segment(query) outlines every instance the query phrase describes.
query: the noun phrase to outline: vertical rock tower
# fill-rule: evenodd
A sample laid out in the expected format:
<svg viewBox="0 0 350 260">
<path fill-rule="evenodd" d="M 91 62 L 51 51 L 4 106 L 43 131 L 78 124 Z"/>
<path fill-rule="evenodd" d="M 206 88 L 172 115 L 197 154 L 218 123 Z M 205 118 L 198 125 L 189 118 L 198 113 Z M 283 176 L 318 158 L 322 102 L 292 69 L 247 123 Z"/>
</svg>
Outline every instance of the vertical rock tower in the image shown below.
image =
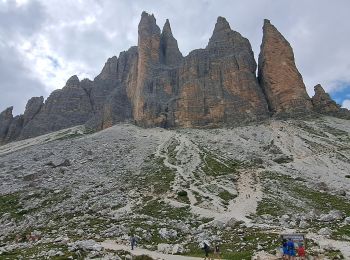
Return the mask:
<svg viewBox="0 0 350 260">
<path fill-rule="evenodd" d="M 285 114 L 293 115 L 300 113 L 306 113 L 312 110 L 312 104 L 308 95 L 301 75 L 295 65 L 294 54 L 292 49 L 289 43 L 277 29 L 269 22 L 271 21 L 265 19 L 263 29 L 263 37 L 258 64 L 258 76 L 259 82 L 266 96 L 271 112 L 278 115 Z"/>
</svg>

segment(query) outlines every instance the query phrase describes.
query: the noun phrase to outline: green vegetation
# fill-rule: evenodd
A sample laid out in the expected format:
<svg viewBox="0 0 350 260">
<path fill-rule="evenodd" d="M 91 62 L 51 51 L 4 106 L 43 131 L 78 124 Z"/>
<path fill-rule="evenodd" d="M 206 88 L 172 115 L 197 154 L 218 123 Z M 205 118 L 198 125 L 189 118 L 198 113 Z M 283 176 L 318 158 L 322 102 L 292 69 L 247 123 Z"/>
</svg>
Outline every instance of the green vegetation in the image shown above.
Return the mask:
<svg viewBox="0 0 350 260">
<path fill-rule="evenodd" d="M 181 207 L 177 208 L 173 207 L 166 203 L 160 200 L 155 199 L 149 201 L 140 209 L 138 211 L 139 214 L 144 214 L 153 217 L 162 219 L 181 220 L 189 218 L 192 216 L 189 206 Z"/>
<path fill-rule="evenodd" d="M 313 208 L 321 213 L 327 213 L 331 210 L 339 210 L 343 212 L 347 215 L 350 215 L 350 202 L 343 197 L 319 191 L 305 185 L 304 181 L 299 179 L 293 179 L 292 177 L 285 175 L 280 175 L 274 172 L 264 172 L 261 177 L 264 187 L 264 193 L 265 195 L 262 201 L 258 204 L 257 215 L 269 214 L 273 216 L 277 216 L 285 214 L 298 212 L 302 213 L 302 212 L 306 213 Z"/>
<path fill-rule="evenodd" d="M 247 259 L 251 259 L 253 252 L 257 250 L 259 244 L 265 251 L 272 252 L 279 246 L 278 234 L 275 234 L 266 232 L 266 233 L 254 228 L 240 228 L 238 223 L 236 227 L 232 230 L 228 231 L 224 229 L 222 236 L 222 240 L 218 244 L 220 248 L 221 254 L 221 258 L 226 259 L 238 260 Z M 200 248 L 198 244 L 192 243 L 187 246 L 189 250 L 186 255 L 191 256 L 204 257 L 204 250 Z M 212 248 L 217 244 L 213 243 Z"/>
<path fill-rule="evenodd" d="M 203 172 L 207 175 L 213 176 L 215 177 L 223 175 L 231 174 L 236 173 L 241 164 L 240 162 L 233 160 L 229 160 L 221 158 L 219 158 L 213 154 L 208 151 L 205 151 L 201 153 L 202 161 L 204 165 L 201 168 Z"/>
<path fill-rule="evenodd" d="M 169 163 L 176 165 L 177 163 L 176 157 L 177 153 L 176 148 L 179 144 L 180 143 L 176 140 L 174 138 L 169 146 L 168 145 L 167 152 L 169 160 Z"/>
<path fill-rule="evenodd" d="M 143 188 L 148 188 L 153 186 L 153 192 L 156 194 L 162 194 L 166 193 L 171 190 L 172 183 L 175 177 L 175 173 L 173 169 L 169 168 L 164 165 L 164 158 L 154 158 L 153 156 L 146 162 L 146 166 L 143 167 L 142 170 L 144 172 L 144 179 L 140 179 L 139 186 Z"/>
<path fill-rule="evenodd" d="M 234 195 L 229 192 L 226 190 L 223 191 L 218 194 L 218 195 L 223 201 L 228 202 L 238 196 L 236 195 Z"/>
<path fill-rule="evenodd" d="M 190 204 L 190 201 L 188 197 L 187 191 L 181 190 L 183 191 L 179 191 L 177 194 L 177 200 L 184 203 L 189 204 Z"/>
<path fill-rule="evenodd" d="M 0 216 L 1 218 L 4 214 L 9 213 L 11 217 L 17 220 L 21 220 L 23 217 L 27 212 L 25 209 L 24 211 L 20 202 L 20 194 L 18 193 L 13 193 L 11 194 L 1 195 L 0 198 Z"/>
<path fill-rule="evenodd" d="M 62 140 L 71 139 L 83 136 L 84 134 L 85 133 L 81 133 L 79 130 L 75 130 L 73 133 L 71 130 L 69 130 L 56 134 L 56 140 Z"/>
</svg>

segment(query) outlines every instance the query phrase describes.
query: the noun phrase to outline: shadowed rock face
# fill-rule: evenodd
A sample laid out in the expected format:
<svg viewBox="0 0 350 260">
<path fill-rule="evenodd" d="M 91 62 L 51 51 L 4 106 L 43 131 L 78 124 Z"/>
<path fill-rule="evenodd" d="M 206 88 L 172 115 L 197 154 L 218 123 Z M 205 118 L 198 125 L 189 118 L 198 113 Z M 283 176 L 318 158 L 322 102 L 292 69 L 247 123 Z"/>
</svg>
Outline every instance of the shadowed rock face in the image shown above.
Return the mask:
<svg viewBox="0 0 350 260">
<path fill-rule="evenodd" d="M 233 124 L 238 124 L 243 122 L 265 118 L 268 116 L 268 111 L 266 101 L 258 84 L 255 74 L 256 68 L 256 64 L 252 50 L 249 41 L 236 32 L 232 31 L 227 21 L 223 18 L 219 17 L 215 26 L 215 29 L 206 49 L 193 51 L 186 57 L 183 65 L 180 69 L 179 75 L 180 79 L 180 87 L 178 104 L 178 108 L 176 112 L 177 125 L 188 127 L 222 123 Z"/>
<path fill-rule="evenodd" d="M 316 86 L 312 103 L 306 92 L 302 78 L 295 65 L 293 50 L 287 41 L 269 21 L 265 20 L 263 28 L 263 40 L 259 57 L 258 79 L 256 75 L 257 64 L 249 41 L 239 33 L 232 30 L 224 17 L 218 17 L 213 33 L 205 49 L 194 50 L 184 58 L 179 50 L 177 41 L 173 35 L 169 20 L 166 20 L 161 33 L 154 16 L 143 12 L 138 28 L 138 45 L 107 60 L 101 72 L 93 81 L 86 79 L 80 81 L 77 76 L 72 76 L 67 82 L 64 88 L 52 92 L 45 102 L 42 96 L 29 99 L 23 115 L 13 117 L 11 107 L 0 114 L 0 145 L 13 140 L 28 138 L 80 124 L 94 130 L 100 130 L 111 126 L 118 122 L 129 120 L 140 126 L 149 127 L 196 127 L 230 125 L 240 125 L 253 121 L 263 120 L 273 115 L 284 115 L 307 114 L 314 111 L 350 119 L 348 110 L 340 108 L 323 90 L 321 86 Z"/>
<path fill-rule="evenodd" d="M 350 119 L 350 111 L 347 109 L 343 108 L 339 105 L 333 100 L 331 98 L 328 93 L 325 92 L 323 88 L 320 84 L 319 84 L 314 87 L 315 93 L 315 94 L 312 98 L 312 102 L 314 110 L 318 113 L 323 114 L 334 116 L 346 119 Z"/>
<path fill-rule="evenodd" d="M 320 84 L 319 84 L 314 87 L 315 93 L 315 94 L 312 98 L 312 102 L 315 110 L 320 113 L 332 113 L 337 112 L 340 110 L 340 106 L 337 105 L 336 102 L 331 99 L 328 93 L 326 93 Z"/>
<path fill-rule="evenodd" d="M 12 121 L 13 121 L 13 117 L 12 110 L 13 112 L 13 107 L 9 107 L 2 112 L 0 114 L 0 144 L 2 144 L 4 143 L 10 126 Z"/>
<path fill-rule="evenodd" d="M 60 90 L 53 91 L 40 110 L 40 112 L 36 114 L 34 118 L 27 123 L 24 127 L 21 134 L 21 138 L 26 138 L 42 134 L 85 123 L 91 117 L 92 107 L 89 97 L 85 90 L 81 85 L 77 76 L 72 76 L 67 82 L 65 87 Z"/>
<path fill-rule="evenodd" d="M 259 57 L 259 63 L 258 76 L 260 84 L 264 91 L 267 98 L 270 110 L 274 113 L 279 114 L 287 114 L 304 113 L 312 109 L 312 105 L 308 95 L 301 75 L 297 69 L 295 64 L 293 51 L 289 43 L 275 27 L 271 24 L 269 20 L 265 20 L 263 28 L 263 39 L 261 47 L 261 51 Z"/>
</svg>

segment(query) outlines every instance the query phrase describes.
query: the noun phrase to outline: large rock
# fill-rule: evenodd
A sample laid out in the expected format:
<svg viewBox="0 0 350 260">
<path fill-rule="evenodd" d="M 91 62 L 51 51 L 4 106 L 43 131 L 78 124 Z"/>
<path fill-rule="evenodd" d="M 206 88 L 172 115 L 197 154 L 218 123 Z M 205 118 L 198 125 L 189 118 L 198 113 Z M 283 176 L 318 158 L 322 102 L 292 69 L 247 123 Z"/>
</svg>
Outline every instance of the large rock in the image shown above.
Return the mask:
<svg viewBox="0 0 350 260">
<path fill-rule="evenodd" d="M 43 96 L 39 96 L 41 97 L 33 97 L 27 102 L 24 114 L 23 115 L 23 125 L 25 125 L 37 115 L 44 104 L 44 100 Z"/>
<path fill-rule="evenodd" d="M 350 111 L 347 109 L 343 108 L 339 105 L 333 100 L 332 99 L 328 93 L 326 93 L 322 86 L 319 84 L 314 87 L 315 94 L 312 98 L 312 102 L 314 110 L 318 113 L 323 114 L 339 117 L 347 119 L 350 119 Z"/>
<path fill-rule="evenodd" d="M 7 108 L 2 112 L 0 114 L 0 144 L 2 144 L 4 143 L 8 133 L 8 131 L 12 121 L 13 121 L 13 117 L 12 110 L 13 112 L 13 107 L 11 106 L 12 107 Z"/>
<path fill-rule="evenodd" d="M 332 113 L 337 112 L 340 110 L 340 106 L 337 105 L 335 101 L 332 100 L 328 93 L 325 92 L 323 88 L 320 84 L 319 84 L 314 87 L 315 94 L 312 98 L 312 100 L 313 106 L 316 111 L 320 113 Z"/>
<path fill-rule="evenodd" d="M 278 115 L 293 115 L 297 113 L 305 114 L 312 110 L 312 104 L 306 90 L 302 77 L 295 64 L 294 55 L 293 51 L 289 43 L 277 29 L 271 24 L 269 20 L 265 20 L 263 28 L 263 40 L 261 46 L 261 51 L 259 57 L 258 76 L 260 84 L 263 89 L 268 101 L 269 107 L 272 112 Z"/>
</svg>

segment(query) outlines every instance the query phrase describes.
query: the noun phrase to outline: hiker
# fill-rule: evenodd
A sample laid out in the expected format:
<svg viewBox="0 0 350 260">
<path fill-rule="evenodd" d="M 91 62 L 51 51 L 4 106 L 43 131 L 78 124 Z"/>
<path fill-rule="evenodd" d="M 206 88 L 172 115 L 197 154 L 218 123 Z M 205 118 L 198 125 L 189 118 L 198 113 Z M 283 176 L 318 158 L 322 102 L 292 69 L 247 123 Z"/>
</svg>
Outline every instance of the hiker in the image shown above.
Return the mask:
<svg viewBox="0 0 350 260">
<path fill-rule="evenodd" d="M 134 250 L 134 247 L 136 247 L 136 238 L 133 234 L 130 239 L 131 249 L 132 250 Z"/>
<path fill-rule="evenodd" d="M 205 253 L 205 258 L 203 259 L 207 259 L 210 260 L 209 254 L 210 250 L 210 249 L 209 245 L 205 242 L 204 241 L 203 249 Z"/>
<path fill-rule="evenodd" d="M 282 246 L 282 258 L 283 260 L 287 260 L 288 259 L 289 251 L 288 253 L 287 240 L 285 239 L 283 239 Z"/>
<path fill-rule="evenodd" d="M 289 260 L 294 260 L 296 255 L 294 242 L 293 241 L 292 239 L 289 239 L 287 243 L 288 255 L 289 259 L 288 257 Z"/>
<path fill-rule="evenodd" d="M 216 245 L 214 249 L 214 259 L 221 259 L 220 254 L 220 252 L 219 245 Z"/>
<path fill-rule="evenodd" d="M 299 259 L 301 260 L 305 260 L 306 252 L 305 254 L 305 249 L 302 243 L 299 243 L 297 251 Z"/>
</svg>

